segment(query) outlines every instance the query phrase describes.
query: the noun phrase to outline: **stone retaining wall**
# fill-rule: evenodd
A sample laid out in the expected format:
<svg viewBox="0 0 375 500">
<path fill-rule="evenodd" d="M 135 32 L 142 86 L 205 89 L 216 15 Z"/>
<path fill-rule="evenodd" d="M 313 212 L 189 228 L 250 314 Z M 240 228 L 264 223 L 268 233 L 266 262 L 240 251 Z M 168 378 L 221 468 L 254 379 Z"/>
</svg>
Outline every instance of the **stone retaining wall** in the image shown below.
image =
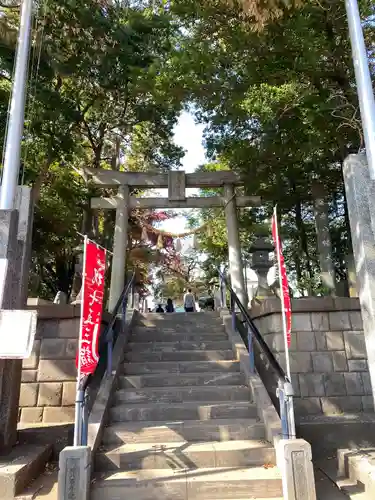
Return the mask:
<svg viewBox="0 0 375 500">
<path fill-rule="evenodd" d="M 360 308 L 358 299 L 338 298 L 308 298 L 306 299 L 294 299 L 292 303 L 293 317 L 290 356 L 292 379 L 295 395 L 295 409 L 297 417 L 318 414 L 353 413 L 373 410 L 373 403 Z M 260 331 L 280 363 L 285 369 L 285 353 L 280 310 L 280 302 L 276 299 L 269 299 L 259 306 L 254 306 L 251 312 Z"/>
<path fill-rule="evenodd" d="M 76 384 L 76 373 L 75 360 L 77 349 L 79 325 L 80 307 L 67 305 L 47 305 L 38 307 L 38 319 L 36 336 L 31 357 L 23 361 L 22 381 L 20 394 L 19 411 L 19 420 L 22 425 L 26 423 L 69 423 L 74 421 L 74 408 Z"/>
</svg>

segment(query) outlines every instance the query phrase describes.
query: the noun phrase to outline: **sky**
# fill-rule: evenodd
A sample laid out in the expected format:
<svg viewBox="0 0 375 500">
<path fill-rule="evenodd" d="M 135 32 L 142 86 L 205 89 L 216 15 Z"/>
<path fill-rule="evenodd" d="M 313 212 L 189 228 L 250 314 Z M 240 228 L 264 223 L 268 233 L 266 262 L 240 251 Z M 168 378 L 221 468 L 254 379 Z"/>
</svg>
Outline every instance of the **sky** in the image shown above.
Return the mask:
<svg viewBox="0 0 375 500">
<path fill-rule="evenodd" d="M 184 111 L 180 117 L 174 131 L 174 136 L 176 144 L 182 147 L 186 152 L 184 157 L 182 160 L 182 165 L 181 169 L 188 173 L 194 172 L 198 166 L 206 162 L 205 151 L 203 144 L 203 133 L 204 125 L 196 124 L 193 115 Z M 186 219 L 182 216 L 165 222 L 161 225 L 162 229 L 172 232 L 181 232 L 185 230 L 186 226 Z M 186 189 L 187 196 L 191 195 L 198 190 Z M 167 197 L 167 190 L 164 191 L 163 195 Z M 184 213 L 187 210 L 182 210 L 178 212 Z M 162 193 L 162 189 L 158 192 Z"/>
<path fill-rule="evenodd" d="M 182 161 L 183 167 L 181 168 L 187 172 L 193 172 L 198 166 L 206 161 L 205 150 L 203 144 L 203 133 L 204 125 L 198 124 L 195 123 L 194 118 L 189 112 L 183 112 L 180 117 L 174 131 L 174 135 L 176 144 L 182 147 L 187 151 Z"/>
<path fill-rule="evenodd" d="M 205 153 L 205 149 L 203 145 L 203 133 L 204 125 L 196 124 L 193 115 L 187 112 L 183 112 L 180 117 L 174 131 L 175 142 L 185 150 L 185 155 L 182 161 L 182 165 L 181 169 L 188 173 L 194 172 L 198 166 L 204 164 L 207 160 Z M 163 230 L 176 233 L 181 232 L 187 229 L 186 220 L 183 216 L 166 221 L 159 226 Z M 183 240 L 183 247 L 182 251 L 189 249 L 192 244 L 192 236 Z M 248 270 L 248 279 L 256 282 L 256 275 L 252 270 Z M 158 190 L 157 193 L 164 197 L 168 196 L 167 190 Z M 186 189 L 187 196 L 197 192 L 197 189 Z M 183 213 L 188 210 L 178 210 Z"/>
</svg>

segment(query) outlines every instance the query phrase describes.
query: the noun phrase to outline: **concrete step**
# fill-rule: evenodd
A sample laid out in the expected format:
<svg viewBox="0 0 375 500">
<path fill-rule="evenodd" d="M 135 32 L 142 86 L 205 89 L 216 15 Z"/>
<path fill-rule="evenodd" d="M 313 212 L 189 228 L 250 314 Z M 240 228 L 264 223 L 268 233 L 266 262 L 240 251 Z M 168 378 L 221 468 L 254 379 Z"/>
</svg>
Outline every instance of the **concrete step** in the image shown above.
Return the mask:
<svg viewBox="0 0 375 500">
<path fill-rule="evenodd" d="M 260 440 L 243 440 L 239 441 L 214 442 L 192 443 L 186 442 L 174 443 L 144 443 L 128 444 L 107 450 L 101 450 L 97 453 L 95 461 L 95 471 L 101 471 L 149 469 L 170 469 L 174 470 L 185 469 L 227 467 L 248 467 L 256 465 L 275 464 L 275 450 L 270 444 Z"/>
<path fill-rule="evenodd" d="M 171 402 L 202 401 L 206 402 L 211 401 L 245 401 L 250 399 L 250 389 L 246 386 L 193 386 L 191 387 L 165 387 L 141 389 L 136 390 L 124 389 L 116 391 L 114 398 L 116 404 L 123 403 L 149 403 L 153 402 L 158 403 L 164 402 L 167 403 Z"/>
<path fill-rule="evenodd" d="M 220 500 L 220 498 L 232 499 L 245 498 L 264 498 L 273 499 L 282 497 L 282 488 L 280 472 L 276 467 L 272 468 L 255 467 L 251 468 L 232 468 L 200 469 L 193 471 L 172 472 L 164 469 L 141 470 L 135 471 L 111 473 L 100 477 L 92 486 L 91 500 L 119 500 L 125 498 L 134 498 L 138 500 Z"/>
<path fill-rule="evenodd" d="M 351 492 L 350 496 L 345 494 L 329 477 L 319 469 L 315 467 L 314 471 L 316 491 L 317 500 L 347 500 L 350 498 L 357 500 L 365 500 L 359 492 L 358 494 L 358 490 L 353 483 L 350 487 Z M 351 496 L 353 493 L 353 497 Z"/>
<path fill-rule="evenodd" d="M 226 341 L 228 338 L 224 331 L 218 329 L 216 330 L 208 327 L 202 330 L 196 331 L 185 331 L 177 330 L 169 331 L 168 329 L 146 328 L 136 327 L 133 332 L 130 338 L 131 342 L 135 343 L 142 342 L 176 342 L 183 341 L 202 342 L 209 341 L 213 342 L 218 341 Z"/>
<path fill-rule="evenodd" d="M 58 468 L 57 464 L 54 466 L 48 467 L 35 481 L 25 489 L 22 493 L 15 497 L 15 500 L 34 500 L 38 499 L 49 500 L 58 500 Z"/>
<path fill-rule="evenodd" d="M 187 322 L 179 323 L 175 321 L 173 322 L 162 322 L 150 324 L 138 324 L 134 326 L 134 331 L 145 329 L 157 331 L 163 331 L 167 333 L 177 333 L 185 331 L 191 333 L 200 333 L 206 334 L 206 332 L 219 333 L 225 333 L 224 327 L 222 323 L 209 322 L 207 323 Z"/>
<path fill-rule="evenodd" d="M 360 481 L 342 476 L 339 472 L 337 459 L 333 456 L 329 456 L 323 459 L 314 460 L 315 471 L 314 469 L 317 497 L 318 500 L 343 500 L 349 498 L 355 500 L 373 500 L 374 496 L 365 491 L 365 485 Z"/>
<path fill-rule="evenodd" d="M 215 350 L 211 351 L 195 350 L 190 351 L 186 350 L 180 350 L 182 351 L 162 352 L 155 351 L 137 352 L 129 352 L 125 353 L 125 359 L 131 362 L 146 362 L 169 361 L 205 361 L 228 360 L 233 360 L 234 354 L 232 350 Z"/>
<path fill-rule="evenodd" d="M 168 314 L 148 313 L 141 316 L 138 320 L 138 324 L 162 322 L 165 323 L 171 322 L 174 323 L 200 323 L 198 324 L 215 322 L 216 323 L 221 323 L 222 321 L 218 313 L 214 312 L 196 312 L 194 313 L 176 313 Z"/>
<path fill-rule="evenodd" d="M 247 401 L 238 402 L 221 402 L 205 404 L 199 402 L 171 403 L 131 404 L 125 404 L 112 407 L 109 411 L 111 422 L 137 421 L 147 421 L 184 420 L 201 420 L 203 421 L 215 419 L 246 418 L 253 418 L 257 416 L 257 410 L 255 405 Z"/>
<path fill-rule="evenodd" d="M 208 373 L 182 374 L 161 374 L 141 375 L 119 376 L 119 388 L 124 389 L 128 389 L 132 388 L 137 389 L 152 387 L 169 387 L 214 386 L 218 385 L 222 386 L 227 385 L 240 385 L 244 384 L 244 377 L 242 373 L 238 372 L 231 373 L 212 372 Z"/>
<path fill-rule="evenodd" d="M 344 473 L 347 482 L 354 483 L 357 487 L 361 487 L 363 500 L 373 500 L 375 497 L 375 448 L 361 448 L 357 450 L 347 449 L 342 449 L 338 450 L 338 458 Z M 340 488 L 346 491 L 345 482 L 344 485 L 340 485 Z"/>
<path fill-rule="evenodd" d="M 225 350 L 231 350 L 231 344 L 227 339 L 222 341 L 188 341 L 166 342 L 132 342 L 128 344 L 127 351 L 132 352 L 157 352 L 164 351 L 162 352 L 188 351 L 202 350 L 206 351 Z"/>
<path fill-rule="evenodd" d="M 103 436 L 103 446 L 150 442 L 157 443 L 189 441 L 189 442 L 210 441 L 222 441 L 264 439 L 264 425 L 256 418 L 246 418 L 244 419 L 228 419 L 202 420 L 142 422 L 125 422 L 112 424 L 104 429 Z"/>
<path fill-rule="evenodd" d="M 142 362 L 134 363 L 124 362 L 124 373 L 128 375 L 155 374 L 159 373 L 172 374 L 182 373 L 182 374 L 206 372 L 212 373 L 214 377 L 214 372 L 226 373 L 229 372 L 240 372 L 240 366 L 238 361 L 228 360 L 214 360 L 212 361 L 186 361 L 180 362 L 174 361 L 166 362 Z"/>
<path fill-rule="evenodd" d="M 14 447 L 8 455 L 1 456 L 0 461 L 0 483 L 1 499 L 8 499 L 13 498 L 22 493 L 29 484 L 45 470 L 45 466 L 52 453 L 52 446 L 48 445 L 44 445 L 23 444 Z"/>
<path fill-rule="evenodd" d="M 170 322 L 172 323 L 161 323 L 154 325 L 135 325 L 133 332 L 133 336 L 137 333 L 143 333 L 147 331 L 162 332 L 172 334 L 176 334 L 191 333 L 198 335 L 200 334 L 206 336 L 210 334 L 221 334 L 225 335 L 225 331 L 222 324 L 216 324 L 212 323 L 202 324 L 191 323 L 179 324 Z"/>
</svg>

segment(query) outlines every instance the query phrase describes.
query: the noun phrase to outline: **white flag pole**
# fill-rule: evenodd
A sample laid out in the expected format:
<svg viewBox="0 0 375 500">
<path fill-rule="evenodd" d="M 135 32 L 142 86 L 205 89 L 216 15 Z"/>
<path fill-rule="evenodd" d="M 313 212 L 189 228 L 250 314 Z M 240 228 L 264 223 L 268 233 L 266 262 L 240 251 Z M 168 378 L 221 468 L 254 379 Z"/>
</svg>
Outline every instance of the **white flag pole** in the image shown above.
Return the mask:
<svg viewBox="0 0 375 500">
<path fill-rule="evenodd" d="M 282 316 L 284 339 L 285 352 L 286 368 L 287 375 L 290 381 L 291 379 L 289 350 L 287 338 L 287 327 L 285 306 L 283 296 L 281 298 Z M 280 293 L 283 294 L 282 278 L 281 265 L 281 252 L 279 235 L 277 213 L 277 207 L 275 206 L 274 210 L 274 214 L 276 242 L 275 241 L 276 248 L 278 269 Z"/>
<path fill-rule="evenodd" d="M 281 259 L 281 249 L 278 226 L 277 211 L 277 205 L 274 208 L 275 233 L 276 239 L 275 245 L 276 245 L 277 258 L 279 275 L 279 282 L 281 297 L 282 315 L 284 339 L 286 369 L 287 375 L 290 382 L 290 387 L 288 387 L 289 383 L 284 385 L 284 394 L 287 405 L 287 410 L 288 426 L 289 438 L 293 439 L 296 436 L 293 397 L 293 389 L 291 381 L 290 359 L 287 335 L 287 325 L 282 282 Z"/>
<path fill-rule="evenodd" d="M 87 243 L 88 239 L 86 234 L 84 237 L 84 247 L 83 260 L 82 281 L 81 308 L 79 335 L 78 356 L 77 379 L 76 391 L 75 412 L 74 439 L 74 446 L 80 446 L 82 438 L 82 421 L 83 413 L 82 415 L 84 394 L 80 387 L 81 377 L 81 356 L 82 342 L 83 320 L 83 309 L 85 297 L 84 296 L 84 284 L 86 272 L 86 253 Z"/>
</svg>

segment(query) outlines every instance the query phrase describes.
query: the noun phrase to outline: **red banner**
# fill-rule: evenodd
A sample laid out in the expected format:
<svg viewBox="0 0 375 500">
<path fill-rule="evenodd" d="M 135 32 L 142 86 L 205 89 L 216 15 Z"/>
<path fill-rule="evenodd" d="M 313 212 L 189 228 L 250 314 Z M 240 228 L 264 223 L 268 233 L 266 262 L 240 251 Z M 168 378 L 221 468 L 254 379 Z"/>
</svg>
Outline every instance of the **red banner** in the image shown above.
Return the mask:
<svg viewBox="0 0 375 500">
<path fill-rule="evenodd" d="M 104 280 L 106 261 L 106 251 L 90 240 L 86 238 L 85 243 L 83 271 L 82 296 L 80 332 L 79 341 L 79 358 L 77 354 L 76 364 L 79 374 L 90 374 L 94 372 L 98 362 L 98 342 L 100 333 L 104 292 Z"/>
<path fill-rule="evenodd" d="M 291 303 L 289 291 L 289 287 L 284 258 L 282 250 L 282 244 L 278 232 L 277 211 L 275 207 L 272 219 L 272 234 L 275 247 L 275 251 L 277 258 L 281 292 L 282 308 L 285 319 L 285 330 L 284 335 L 286 336 L 288 348 L 290 347 L 291 341 L 291 334 L 292 318 Z"/>
</svg>

